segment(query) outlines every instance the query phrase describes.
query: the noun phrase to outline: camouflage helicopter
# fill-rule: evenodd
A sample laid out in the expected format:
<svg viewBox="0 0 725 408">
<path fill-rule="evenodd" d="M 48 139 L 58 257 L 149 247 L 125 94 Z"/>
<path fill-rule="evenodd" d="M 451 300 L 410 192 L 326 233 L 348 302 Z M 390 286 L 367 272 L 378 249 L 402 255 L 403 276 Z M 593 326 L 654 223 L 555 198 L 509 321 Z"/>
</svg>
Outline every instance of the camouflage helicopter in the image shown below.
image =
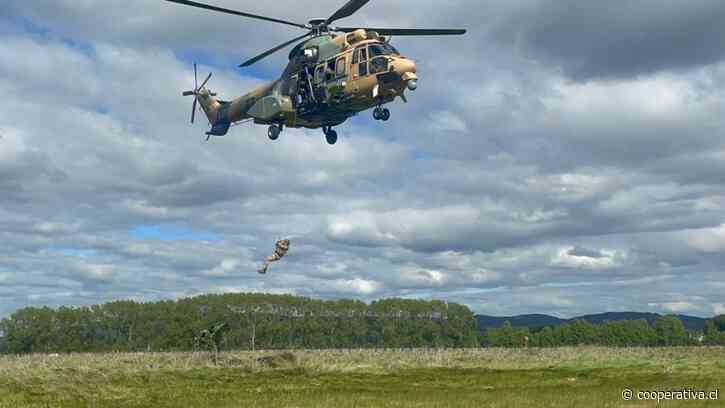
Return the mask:
<svg viewBox="0 0 725 408">
<path fill-rule="evenodd" d="M 241 64 L 240 67 L 247 67 L 299 41 L 289 54 L 289 63 L 279 79 L 258 88 L 232 101 L 219 100 L 206 86 L 212 75 L 208 75 L 199 87 L 197 80 L 197 68 L 194 64 L 195 90 L 183 92 L 183 96 L 194 96 L 191 119 L 193 124 L 198 102 L 212 126 L 206 137 L 226 135 L 233 123 L 249 120 L 261 125 L 268 125 L 268 138 L 277 140 L 284 128 L 322 128 L 327 142 L 332 145 L 338 141 L 337 133 L 333 128 L 360 112 L 373 108 L 374 120 L 388 121 L 391 112 L 382 106 L 399 97 L 407 103 L 405 90 L 415 91 L 418 86 L 415 62 L 399 53 L 390 43 L 391 36 L 463 35 L 466 29 L 419 29 L 339 27 L 330 25 L 335 21 L 351 16 L 371 0 L 350 0 L 327 19 L 313 19 L 304 24 L 252 14 L 187 0 L 165 0 L 170 2 L 203 9 L 292 26 L 304 29 L 306 33 L 271 49 Z"/>
</svg>

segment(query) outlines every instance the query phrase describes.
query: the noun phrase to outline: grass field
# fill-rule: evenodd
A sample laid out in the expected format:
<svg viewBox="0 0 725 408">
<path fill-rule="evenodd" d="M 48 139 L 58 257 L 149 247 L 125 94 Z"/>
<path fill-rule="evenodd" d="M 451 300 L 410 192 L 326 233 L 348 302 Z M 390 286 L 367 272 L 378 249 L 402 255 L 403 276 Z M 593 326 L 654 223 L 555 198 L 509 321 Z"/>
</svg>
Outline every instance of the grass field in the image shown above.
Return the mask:
<svg viewBox="0 0 725 408">
<path fill-rule="evenodd" d="M 212 355 L 200 353 L 120 354 L 0 357 L 0 408 L 43 407 L 443 407 L 629 407 L 641 406 L 680 407 L 725 406 L 725 398 L 719 395 L 719 401 L 625 402 L 622 397 L 623 390 L 673 390 L 687 388 L 698 390 L 725 390 L 725 348 L 612 349 L 578 348 L 509 350 L 499 349 L 450 351 L 384 352 L 364 351 L 348 352 L 294 352 L 222 353 L 215 363 Z"/>
</svg>

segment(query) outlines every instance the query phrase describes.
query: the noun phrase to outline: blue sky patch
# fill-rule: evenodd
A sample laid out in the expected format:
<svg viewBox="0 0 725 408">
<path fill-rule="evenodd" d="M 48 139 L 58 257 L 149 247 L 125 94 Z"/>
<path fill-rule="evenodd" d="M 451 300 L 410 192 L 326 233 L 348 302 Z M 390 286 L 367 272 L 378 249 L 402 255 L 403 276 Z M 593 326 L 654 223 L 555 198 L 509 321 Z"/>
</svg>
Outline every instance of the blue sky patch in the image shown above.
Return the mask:
<svg viewBox="0 0 725 408">
<path fill-rule="evenodd" d="M 287 63 L 285 62 L 274 68 L 266 66 L 262 63 L 251 67 L 237 68 L 246 58 L 238 56 L 232 57 L 221 53 L 217 53 L 196 49 L 183 49 L 175 51 L 175 56 L 181 61 L 186 62 L 189 66 L 193 66 L 193 62 L 200 66 L 198 75 L 200 83 L 209 74 L 208 70 L 217 71 L 233 71 L 237 73 L 239 77 L 253 78 L 265 81 L 273 81 L 279 78 L 285 68 Z"/>
<path fill-rule="evenodd" d="M 69 247 L 52 247 L 47 249 L 48 251 L 70 257 L 88 258 L 97 255 L 97 251 L 90 249 L 85 249 Z"/>
<path fill-rule="evenodd" d="M 143 240 L 176 241 L 216 241 L 220 240 L 218 234 L 208 231 L 200 231 L 172 225 L 140 225 L 131 229 L 129 233 L 134 239 Z"/>
<path fill-rule="evenodd" d="M 30 34 L 38 38 L 46 41 L 53 40 L 58 41 L 70 48 L 78 51 L 91 58 L 95 58 L 95 47 L 91 41 L 82 40 L 75 38 L 63 37 L 42 26 L 27 18 L 20 17 L 4 20 L 4 22 L 8 22 L 11 27 L 14 27 L 14 32 Z"/>
</svg>

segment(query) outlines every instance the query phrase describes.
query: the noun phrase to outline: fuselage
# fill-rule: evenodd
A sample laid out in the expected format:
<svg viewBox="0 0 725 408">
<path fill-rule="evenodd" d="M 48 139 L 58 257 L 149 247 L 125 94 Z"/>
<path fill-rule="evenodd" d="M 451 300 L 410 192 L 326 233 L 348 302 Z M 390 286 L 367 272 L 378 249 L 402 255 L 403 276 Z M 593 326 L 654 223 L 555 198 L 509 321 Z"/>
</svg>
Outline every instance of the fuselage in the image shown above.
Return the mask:
<svg viewBox="0 0 725 408">
<path fill-rule="evenodd" d="M 274 124 L 290 127 L 314 128 L 336 126 L 359 112 L 388 103 L 400 96 L 404 101 L 406 89 L 414 90 L 417 86 L 416 66 L 414 61 L 401 55 L 396 49 L 376 33 L 359 30 L 343 35 L 326 34 L 301 43 L 290 52 L 288 65 L 279 79 L 256 89 L 230 102 L 218 100 L 206 89 L 199 92 L 199 101 L 212 124 L 212 134 L 225 134 L 231 123 L 252 119 L 259 124 Z"/>
</svg>

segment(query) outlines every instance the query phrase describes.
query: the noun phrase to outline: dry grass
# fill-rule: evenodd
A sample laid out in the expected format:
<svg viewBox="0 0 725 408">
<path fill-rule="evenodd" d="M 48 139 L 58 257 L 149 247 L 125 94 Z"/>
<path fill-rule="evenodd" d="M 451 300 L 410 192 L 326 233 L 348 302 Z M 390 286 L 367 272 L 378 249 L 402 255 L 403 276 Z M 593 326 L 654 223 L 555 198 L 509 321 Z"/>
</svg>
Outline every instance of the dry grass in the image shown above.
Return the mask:
<svg viewBox="0 0 725 408">
<path fill-rule="evenodd" d="M 358 406 L 630 406 L 621 401 L 619 394 L 625 386 L 643 389 L 669 387 L 709 388 L 722 386 L 725 378 L 725 348 L 643 348 L 621 349 L 587 347 L 582 348 L 532 349 L 493 349 L 401 352 L 395 351 L 352 351 L 238 352 L 220 353 L 218 357 L 205 353 L 166 353 L 0 356 L 0 407 L 97 407 L 194 406 L 206 407 L 247 406 L 331 407 Z M 682 405 L 663 406 L 709 406 L 686 400 Z"/>
<path fill-rule="evenodd" d="M 225 352 L 219 353 L 216 363 L 213 353 L 128 353 L 47 355 L 43 354 L 20 356 L 0 356 L 0 376 L 34 376 L 70 369 L 88 373 L 109 370 L 131 373 L 154 370 L 189 370 L 203 368 L 215 369 L 234 368 L 256 371 L 278 368 L 264 363 L 265 358 L 280 358 L 288 361 L 296 367 L 307 370 L 327 372 L 343 372 L 358 371 L 380 373 L 413 368 L 478 368 L 516 370 L 575 367 L 580 368 L 621 368 L 630 366 L 673 367 L 680 365 L 679 370 L 698 371 L 713 369 L 723 369 L 718 364 L 725 363 L 725 347 L 626 348 L 581 347 L 566 347 L 542 349 L 510 349 L 498 348 L 455 350 L 416 350 L 408 351 L 386 350 L 314 351 Z"/>
</svg>

